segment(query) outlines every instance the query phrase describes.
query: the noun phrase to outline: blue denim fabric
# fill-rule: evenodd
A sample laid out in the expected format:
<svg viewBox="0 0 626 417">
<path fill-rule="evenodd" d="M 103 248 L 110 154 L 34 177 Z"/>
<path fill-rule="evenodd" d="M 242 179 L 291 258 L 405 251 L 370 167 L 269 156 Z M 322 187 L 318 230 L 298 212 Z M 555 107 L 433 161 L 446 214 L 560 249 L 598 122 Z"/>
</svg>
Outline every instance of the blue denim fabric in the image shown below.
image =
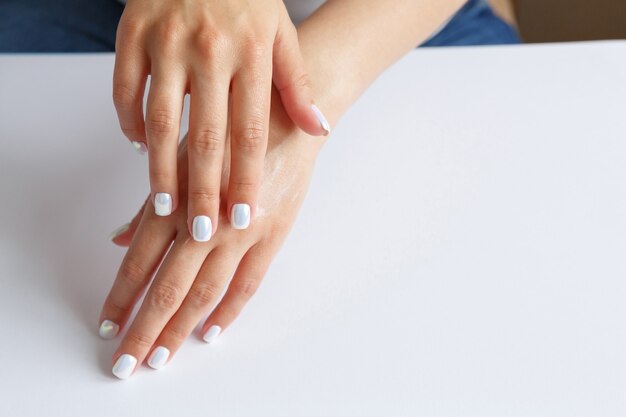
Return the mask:
<svg viewBox="0 0 626 417">
<path fill-rule="evenodd" d="M 422 47 L 458 46 L 481 45 L 513 44 L 520 43 L 520 39 L 518 34 L 514 28 L 495 15 L 493 11 L 485 0 L 469 0 L 446 25 L 444 29 L 423 44 Z"/>
<path fill-rule="evenodd" d="M 0 0 L 0 52 L 94 52 L 113 51 L 115 46 L 115 35 L 118 22 L 123 10 L 123 5 L 115 0 Z"/>
<path fill-rule="evenodd" d="M 114 50 L 116 27 L 124 7 L 115 0 L 0 0 L 0 52 L 97 52 Z M 518 43 L 519 39 L 514 29 L 495 16 L 484 0 L 469 0 L 467 4 L 457 13 L 442 31 L 421 46 L 488 45 L 497 44 Z"/>
</svg>

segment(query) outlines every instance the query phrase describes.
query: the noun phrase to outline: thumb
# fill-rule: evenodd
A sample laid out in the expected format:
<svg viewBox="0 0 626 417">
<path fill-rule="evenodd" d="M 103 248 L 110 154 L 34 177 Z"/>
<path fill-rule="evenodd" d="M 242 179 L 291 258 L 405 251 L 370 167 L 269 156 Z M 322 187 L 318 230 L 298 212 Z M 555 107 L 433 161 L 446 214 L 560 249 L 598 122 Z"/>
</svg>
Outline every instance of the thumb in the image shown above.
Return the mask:
<svg viewBox="0 0 626 417">
<path fill-rule="evenodd" d="M 147 199 L 138 212 L 135 216 L 130 222 L 125 224 L 121 226 L 111 233 L 110 238 L 114 244 L 124 247 L 128 247 L 133 239 L 135 232 L 141 220 L 147 201 Z"/>
<path fill-rule="evenodd" d="M 286 17 L 282 21 L 279 27 L 274 44 L 273 53 L 273 81 L 280 95 L 286 111 L 293 122 L 306 133 L 317 136 L 330 134 L 330 125 L 321 111 L 314 103 L 312 97 L 312 91 L 308 75 L 304 67 L 304 62 L 300 50 L 297 31 L 290 19 Z"/>
</svg>

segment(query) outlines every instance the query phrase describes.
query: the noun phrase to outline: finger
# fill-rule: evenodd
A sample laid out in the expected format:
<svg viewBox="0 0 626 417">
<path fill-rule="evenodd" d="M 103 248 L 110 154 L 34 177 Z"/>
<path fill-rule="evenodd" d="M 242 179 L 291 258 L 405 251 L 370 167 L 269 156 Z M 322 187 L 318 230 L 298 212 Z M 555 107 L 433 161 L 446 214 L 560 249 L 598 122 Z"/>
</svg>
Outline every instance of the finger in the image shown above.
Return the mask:
<svg viewBox="0 0 626 417">
<path fill-rule="evenodd" d="M 113 357 L 114 365 L 112 371 L 114 375 L 121 379 L 129 377 L 135 369 L 136 364 L 141 364 L 147 354 L 164 327 L 180 306 L 207 255 L 206 247 L 195 244 L 186 234 L 177 239 L 159 269 L 134 320 Z"/>
<path fill-rule="evenodd" d="M 143 99 L 148 71 L 148 59 L 142 47 L 137 29 L 129 26 L 123 17 L 118 26 L 116 41 L 116 50 L 113 80 L 113 99 L 122 131 L 138 152 L 143 154 L 147 151 L 143 110 Z"/>
<path fill-rule="evenodd" d="M 236 229 L 247 229 L 254 214 L 258 191 L 263 170 L 263 164 L 267 147 L 271 85 L 271 60 L 267 57 L 258 52 L 253 55 L 249 65 L 241 69 L 236 73 L 232 83 L 231 149 L 231 164 L 228 189 L 228 201 L 227 206 L 231 225 Z"/>
<path fill-rule="evenodd" d="M 194 240 L 201 242 L 207 242 L 217 229 L 221 180 L 227 130 L 229 83 L 230 85 L 230 73 L 225 77 L 220 77 L 217 70 L 210 70 L 206 76 L 197 75 L 193 77 L 191 85 L 190 116 L 190 127 L 187 146 L 189 162 L 188 221 L 190 232 Z"/>
<path fill-rule="evenodd" d="M 294 123 L 304 131 L 309 134 L 318 136 L 330 134 L 330 124 L 318 107 L 314 104 L 311 85 L 300 50 L 297 31 L 287 15 L 281 22 L 275 39 L 273 57 L 273 79 L 287 113 Z"/>
<path fill-rule="evenodd" d="M 181 306 L 162 331 L 156 342 L 147 362 L 149 366 L 155 369 L 160 369 L 168 362 L 194 329 L 202 317 L 206 315 L 219 299 L 230 279 L 240 257 L 229 250 L 218 248 L 210 253 L 204 262 L 198 275 Z"/>
<path fill-rule="evenodd" d="M 186 74 L 175 67 L 163 62 L 167 58 L 160 58 L 153 66 L 150 90 L 148 97 L 146 120 L 146 131 L 149 150 L 149 163 L 151 195 L 155 213 L 160 216 L 169 216 L 176 208 L 178 199 L 177 194 L 177 154 L 180 124 L 186 85 Z"/>
<path fill-rule="evenodd" d="M 145 210 L 134 237 L 118 271 L 116 278 L 103 306 L 100 316 L 100 336 L 106 339 L 114 338 L 125 324 L 136 302 L 140 297 L 166 252 L 174 236 L 175 231 L 174 226 L 167 223 L 150 212 Z"/>
<path fill-rule="evenodd" d="M 125 224 L 121 226 L 111 233 L 110 238 L 116 245 L 124 247 L 128 247 L 130 244 L 135 234 L 137 227 L 138 227 L 142 217 L 148 200 L 146 200 L 138 212 L 130 222 Z"/>
<path fill-rule="evenodd" d="M 275 254 L 277 249 L 270 246 L 264 246 L 258 245 L 251 248 L 242 259 L 232 279 L 224 296 L 203 325 L 202 330 L 203 340 L 208 343 L 212 343 L 221 333 L 225 329 L 239 316 L 245 305 L 255 293 L 259 286 Z"/>
</svg>

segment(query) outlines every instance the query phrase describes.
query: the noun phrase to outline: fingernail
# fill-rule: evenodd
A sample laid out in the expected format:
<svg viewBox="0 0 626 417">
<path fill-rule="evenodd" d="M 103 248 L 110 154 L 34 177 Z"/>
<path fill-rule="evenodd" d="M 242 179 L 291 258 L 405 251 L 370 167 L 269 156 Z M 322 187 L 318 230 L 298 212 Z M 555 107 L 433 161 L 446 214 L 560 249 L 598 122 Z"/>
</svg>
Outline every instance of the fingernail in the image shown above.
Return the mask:
<svg viewBox="0 0 626 417">
<path fill-rule="evenodd" d="M 137 363 L 137 359 L 133 356 L 128 354 L 122 354 L 118 359 L 112 369 L 113 375 L 120 379 L 125 379 L 129 377 L 132 373 Z"/>
<path fill-rule="evenodd" d="M 247 204 L 234 204 L 231 211 L 232 225 L 234 228 L 240 230 L 245 229 L 249 226 L 250 222 L 250 206 Z"/>
<path fill-rule="evenodd" d="M 109 320 L 103 320 L 99 328 L 99 336 L 105 340 L 109 340 L 115 338 L 119 331 L 119 325 Z"/>
<path fill-rule="evenodd" d="M 121 226 L 116 229 L 110 234 L 109 239 L 112 240 L 116 238 L 127 231 L 129 229 L 130 225 L 130 223 L 127 223 Z"/>
<path fill-rule="evenodd" d="M 215 341 L 221 332 L 221 327 L 217 325 L 212 325 L 208 330 L 203 337 L 203 340 L 207 343 L 211 343 Z"/>
<path fill-rule="evenodd" d="M 321 126 L 324 130 L 326 135 L 330 134 L 331 128 L 330 130 L 330 125 L 326 118 L 318 107 L 314 104 L 312 104 L 311 107 Z"/>
<path fill-rule="evenodd" d="M 171 214 L 172 210 L 172 199 L 170 194 L 166 193 L 155 193 L 154 205 L 155 209 L 155 214 L 159 216 L 167 216 Z"/>
<path fill-rule="evenodd" d="M 146 144 L 142 142 L 136 141 L 132 141 L 131 143 L 134 148 L 138 153 L 142 155 L 146 154 L 148 150 Z"/>
<path fill-rule="evenodd" d="M 198 242 L 205 242 L 211 239 L 212 233 L 212 224 L 211 219 L 207 216 L 202 215 L 194 217 L 192 224 L 192 235 L 194 240 Z"/>
<path fill-rule="evenodd" d="M 152 368 L 156 370 L 160 369 L 165 365 L 170 354 L 170 350 L 162 346 L 158 346 L 151 354 L 148 360 L 148 365 Z"/>
</svg>

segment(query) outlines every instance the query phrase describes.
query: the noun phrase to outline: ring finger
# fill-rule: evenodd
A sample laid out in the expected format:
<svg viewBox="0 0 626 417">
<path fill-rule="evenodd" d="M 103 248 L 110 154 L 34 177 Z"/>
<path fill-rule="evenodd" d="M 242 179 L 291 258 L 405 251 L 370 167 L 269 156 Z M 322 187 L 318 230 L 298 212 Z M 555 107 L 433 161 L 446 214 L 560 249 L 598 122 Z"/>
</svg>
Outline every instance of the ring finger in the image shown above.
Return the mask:
<svg viewBox="0 0 626 417">
<path fill-rule="evenodd" d="M 163 59 L 153 60 L 153 65 L 148 99 L 145 125 L 148 144 L 149 165 L 151 192 L 151 200 L 154 205 L 155 213 L 160 216 L 167 216 L 175 210 L 178 201 L 177 180 L 177 154 L 180 124 L 186 85 L 186 76 L 184 72 L 171 65 L 166 64 Z"/>
</svg>

